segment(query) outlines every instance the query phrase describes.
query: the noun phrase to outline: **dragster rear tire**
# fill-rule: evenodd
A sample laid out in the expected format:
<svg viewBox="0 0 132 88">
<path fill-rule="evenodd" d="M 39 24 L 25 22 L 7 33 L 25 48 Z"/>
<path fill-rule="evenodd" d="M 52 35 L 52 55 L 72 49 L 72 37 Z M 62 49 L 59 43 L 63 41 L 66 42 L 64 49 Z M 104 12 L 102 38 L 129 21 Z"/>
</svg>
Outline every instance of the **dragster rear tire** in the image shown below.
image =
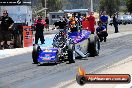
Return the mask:
<svg viewBox="0 0 132 88">
<path fill-rule="evenodd" d="M 98 56 L 99 55 L 100 45 L 99 38 L 96 36 L 95 35 L 94 39 L 90 39 L 88 49 L 88 51 L 91 57 Z"/>
</svg>

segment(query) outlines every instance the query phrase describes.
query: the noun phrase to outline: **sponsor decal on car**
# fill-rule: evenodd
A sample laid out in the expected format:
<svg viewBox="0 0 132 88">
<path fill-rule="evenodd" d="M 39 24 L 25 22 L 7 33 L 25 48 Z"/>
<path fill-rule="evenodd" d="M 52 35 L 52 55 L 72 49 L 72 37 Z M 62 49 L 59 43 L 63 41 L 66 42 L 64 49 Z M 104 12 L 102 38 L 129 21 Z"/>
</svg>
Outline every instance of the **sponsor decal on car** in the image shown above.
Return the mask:
<svg viewBox="0 0 132 88">
<path fill-rule="evenodd" d="M 43 57 L 43 60 L 51 60 L 51 58 L 49 58 Z"/>
<path fill-rule="evenodd" d="M 52 50 L 48 49 L 46 49 L 42 52 L 52 52 Z"/>
<path fill-rule="evenodd" d="M 49 54 L 45 54 L 45 57 L 43 57 L 43 60 L 51 60 L 51 55 Z"/>
<path fill-rule="evenodd" d="M 50 54 L 45 54 L 45 56 L 44 57 L 40 57 L 41 59 L 47 61 L 47 60 L 51 60 L 51 59 L 56 57 L 54 56 L 53 56 Z"/>
</svg>

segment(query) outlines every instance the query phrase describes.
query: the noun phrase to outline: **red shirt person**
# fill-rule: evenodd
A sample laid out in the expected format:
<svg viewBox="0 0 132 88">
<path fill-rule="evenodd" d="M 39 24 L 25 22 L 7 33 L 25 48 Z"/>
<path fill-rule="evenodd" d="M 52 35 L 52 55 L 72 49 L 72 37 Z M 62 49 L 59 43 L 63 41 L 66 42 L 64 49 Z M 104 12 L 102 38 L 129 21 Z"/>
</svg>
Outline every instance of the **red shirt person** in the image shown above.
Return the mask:
<svg viewBox="0 0 132 88">
<path fill-rule="evenodd" d="M 41 19 L 42 20 L 37 19 L 34 24 L 35 27 L 37 23 L 40 23 L 44 25 L 45 27 L 46 23 L 45 20 Z M 38 18 L 40 18 L 39 16 Z"/>
<path fill-rule="evenodd" d="M 88 28 L 90 32 L 91 30 L 91 33 L 94 33 L 95 32 L 95 28 L 94 27 L 96 23 L 95 18 L 93 15 L 93 12 L 89 12 L 89 16 L 87 17 L 88 23 Z"/>
<path fill-rule="evenodd" d="M 42 45 L 43 43 L 44 45 L 44 40 L 45 42 L 44 37 L 44 32 L 43 34 L 45 22 L 40 15 L 39 17 L 38 15 L 38 21 L 37 19 L 34 25 L 36 26 L 35 31 L 36 29 L 35 38 L 35 44 L 38 44 L 39 37 Z"/>
</svg>

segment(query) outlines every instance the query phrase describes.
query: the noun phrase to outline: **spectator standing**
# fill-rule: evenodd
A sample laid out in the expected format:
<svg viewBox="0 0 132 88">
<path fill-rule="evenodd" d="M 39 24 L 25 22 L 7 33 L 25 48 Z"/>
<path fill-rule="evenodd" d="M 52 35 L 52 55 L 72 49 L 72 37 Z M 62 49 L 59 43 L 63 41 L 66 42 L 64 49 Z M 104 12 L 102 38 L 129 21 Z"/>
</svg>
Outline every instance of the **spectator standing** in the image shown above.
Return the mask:
<svg viewBox="0 0 132 88">
<path fill-rule="evenodd" d="M 36 29 L 35 38 L 35 44 L 38 44 L 38 41 L 40 38 L 41 44 L 44 44 L 45 39 L 44 38 L 44 32 L 43 34 L 44 29 L 45 21 L 41 19 L 43 18 L 40 16 L 38 16 L 38 18 L 35 23 L 34 26 L 35 24 L 35 31 Z"/>
<path fill-rule="evenodd" d="M 96 23 L 95 19 L 94 15 L 93 17 L 94 12 L 89 12 L 89 17 L 88 15 L 87 19 L 89 23 L 88 26 L 89 31 L 91 31 L 92 35 L 95 31 L 95 28 L 94 27 Z"/>
<path fill-rule="evenodd" d="M 120 32 L 118 30 L 118 23 L 116 13 L 115 13 L 113 17 L 113 24 L 115 28 L 115 33 L 116 33 Z"/>
<path fill-rule="evenodd" d="M 100 18 L 100 20 L 102 23 L 102 25 L 106 27 L 106 31 L 107 30 L 108 18 L 107 14 L 106 16 L 106 11 L 104 11 Z"/>
<path fill-rule="evenodd" d="M 77 23 L 75 15 L 75 13 L 73 13 L 71 17 L 69 19 L 69 24 L 68 22 L 71 33 L 72 32 L 77 32 L 78 31 L 77 27 Z"/>
<path fill-rule="evenodd" d="M 1 46 L 1 42 L 3 41 L 2 38 L 1 27 L 1 22 L 2 16 L 0 16 L 0 49 L 4 48 L 2 47 Z"/>
<path fill-rule="evenodd" d="M 68 19 L 64 14 L 63 18 L 66 23 L 68 23 Z"/>
<path fill-rule="evenodd" d="M 1 18 L 1 27 L 0 36 L 1 48 L 4 49 L 5 47 L 4 48 L 5 43 L 7 43 L 7 47 L 5 48 L 11 48 L 10 44 L 11 42 L 11 34 L 13 27 L 14 22 L 11 17 L 8 16 L 8 14 L 7 10 L 4 10 L 3 12 L 3 16 Z"/>
<path fill-rule="evenodd" d="M 50 18 L 46 17 L 45 21 L 46 23 L 46 27 L 45 25 L 46 30 L 50 31 L 49 30 L 49 19 Z"/>
</svg>

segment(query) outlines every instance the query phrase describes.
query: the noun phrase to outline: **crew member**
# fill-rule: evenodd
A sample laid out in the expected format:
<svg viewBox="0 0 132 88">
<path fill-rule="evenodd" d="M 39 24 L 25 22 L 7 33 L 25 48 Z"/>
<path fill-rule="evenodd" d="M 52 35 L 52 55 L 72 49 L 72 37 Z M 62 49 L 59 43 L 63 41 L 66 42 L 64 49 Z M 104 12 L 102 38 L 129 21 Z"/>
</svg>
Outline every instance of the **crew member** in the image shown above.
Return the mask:
<svg viewBox="0 0 132 88">
<path fill-rule="evenodd" d="M 113 24 L 115 28 L 115 33 L 116 33 L 120 32 L 118 30 L 118 23 L 116 13 L 115 13 L 113 17 Z"/>
<path fill-rule="evenodd" d="M 101 15 L 100 20 L 102 23 L 106 28 L 107 31 L 108 18 L 107 14 L 106 16 L 106 11 L 104 11 L 102 17 Z"/>
<path fill-rule="evenodd" d="M 94 27 L 96 23 L 95 18 L 93 15 L 94 13 L 93 12 L 89 12 L 89 16 L 87 17 L 88 23 L 88 30 L 91 31 L 92 35 L 93 33 L 94 35 L 95 29 Z"/>
<path fill-rule="evenodd" d="M 0 33 L 1 31 L 0 35 L 1 33 L 0 40 L 1 44 L 1 48 L 4 49 L 5 47 L 4 46 L 6 42 L 7 44 L 6 43 L 7 47 L 5 48 L 11 48 L 10 44 L 11 42 L 11 34 L 13 27 L 14 22 L 11 17 L 8 16 L 8 14 L 7 10 L 4 10 L 3 12 L 3 16 L 1 18 L 1 29 Z"/>
<path fill-rule="evenodd" d="M 100 40 L 101 43 L 104 39 L 104 42 L 106 42 L 106 38 L 108 35 L 107 30 L 106 32 L 106 28 L 103 24 L 102 26 L 102 22 L 100 21 L 98 21 L 98 26 L 96 30 L 96 32 Z"/>
<path fill-rule="evenodd" d="M 44 32 L 43 34 L 44 29 L 45 21 L 41 19 L 43 18 L 40 16 L 38 16 L 38 18 L 35 23 L 34 25 L 36 26 L 35 31 L 36 29 L 35 38 L 35 44 L 38 44 L 39 37 L 42 45 L 43 44 L 44 44 L 45 39 L 44 38 Z"/>
<path fill-rule="evenodd" d="M 65 19 L 60 17 L 60 19 L 56 22 L 54 23 L 55 27 L 58 26 L 58 29 L 66 29 L 67 21 L 66 23 Z"/>
<path fill-rule="evenodd" d="M 46 27 L 45 25 L 46 30 L 50 31 L 49 30 L 49 19 L 50 18 L 46 17 L 45 21 L 46 23 Z"/>
<path fill-rule="evenodd" d="M 77 32 L 78 31 L 77 28 L 77 22 L 75 16 L 75 14 L 73 14 L 71 18 L 69 20 L 69 27 L 71 32 Z"/>
</svg>

